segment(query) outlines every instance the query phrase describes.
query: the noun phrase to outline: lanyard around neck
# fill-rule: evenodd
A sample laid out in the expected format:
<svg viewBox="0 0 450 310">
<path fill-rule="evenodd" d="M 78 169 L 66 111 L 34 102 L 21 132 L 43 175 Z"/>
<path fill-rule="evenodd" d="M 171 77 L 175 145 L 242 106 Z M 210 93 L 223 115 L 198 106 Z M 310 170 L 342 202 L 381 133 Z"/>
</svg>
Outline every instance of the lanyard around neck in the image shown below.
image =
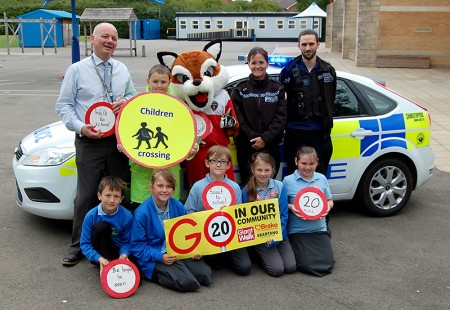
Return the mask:
<svg viewBox="0 0 450 310">
<path fill-rule="evenodd" d="M 112 78 L 113 66 L 111 62 L 111 66 L 110 83 L 110 85 L 106 85 L 105 81 L 98 69 L 93 56 L 91 54 L 91 59 L 96 72 L 99 78 L 102 83 L 104 90 L 108 96 L 111 104 L 112 103 L 115 101 L 115 96 L 113 92 L 112 91 Z M 109 66 L 106 66 L 105 70 L 109 70 Z"/>
</svg>

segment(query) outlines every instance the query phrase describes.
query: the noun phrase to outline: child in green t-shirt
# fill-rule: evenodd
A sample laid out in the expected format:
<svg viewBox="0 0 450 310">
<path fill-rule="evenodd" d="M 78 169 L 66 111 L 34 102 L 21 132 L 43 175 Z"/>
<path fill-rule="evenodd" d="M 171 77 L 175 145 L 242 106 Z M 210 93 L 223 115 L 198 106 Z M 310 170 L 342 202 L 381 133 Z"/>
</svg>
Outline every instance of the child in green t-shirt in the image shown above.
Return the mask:
<svg viewBox="0 0 450 310">
<path fill-rule="evenodd" d="M 134 203 L 143 203 L 150 195 L 149 186 L 153 172 L 153 169 L 142 166 L 131 161 L 131 180 L 130 184 L 131 194 L 130 200 Z M 150 70 L 146 80 L 147 84 L 147 91 L 162 91 L 168 93 L 170 82 L 171 74 L 169 69 L 161 64 L 156 64 Z M 176 199 L 180 199 L 180 191 L 181 169 L 179 164 L 177 164 L 165 169 L 169 171 L 174 175 L 177 186 L 176 186 L 172 197 Z M 123 147 L 119 143 L 118 147 L 119 151 L 123 151 Z"/>
</svg>

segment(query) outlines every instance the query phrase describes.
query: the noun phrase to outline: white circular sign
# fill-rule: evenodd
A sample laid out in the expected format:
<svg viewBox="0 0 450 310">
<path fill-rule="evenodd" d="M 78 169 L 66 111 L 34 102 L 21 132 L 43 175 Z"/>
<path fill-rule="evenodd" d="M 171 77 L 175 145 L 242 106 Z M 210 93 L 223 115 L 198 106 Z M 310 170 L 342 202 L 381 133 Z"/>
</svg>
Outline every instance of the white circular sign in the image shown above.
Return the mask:
<svg viewBox="0 0 450 310">
<path fill-rule="evenodd" d="M 319 188 L 315 187 L 306 187 L 298 192 L 295 198 L 294 205 L 301 215 L 308 220 L 316 220 L 321 218 L 328 210 L 328 205 L 327 200 L 325 195 Z"/>
<path fill-rule="evenodd" d="M 112 105 L 107 102 L 98 102 L 94 104 L 87 110 L 85 118 L 85 123 L 90 124 L 96 126 L 91 130 L 94 132 L 98 132 L 98 131 L 102 132 L 104 137 L 111 136 L 114 132 L 116 117 L 112 109 Z"/>
<path fill-rule="evenodd" d="M 204 119 L 199 115 L 198 114 L 194 114 L 195 119 L 197 123 L 197 137 L 200 137 L 205 134 L 206 130 L 206 123 Z"/>
<path fill-rule="evenodd" d="M 236 228 L 235 222 L 230 214 L 223 212 L 215 212 L 208 217 L 205 223 L 204 231 L 205 236 L 209 243 L 215 246 L 221 247 L 226 245 L 231 242 L 235 234 Z"/>
<path fill-rule="evenodd" d="M 228 183 L 221 181 L 215 181 L 208 184 L 205 188 L 202 193 L 202 202 L 206 210 L 207 209 L 220 209 L 221 207 L 233 205 L 236 203 L 236 195 L 232 187 Z"/>
<path fill-rule="evenodd" d="M 203 140 L 204 139 L 212 132 L 212 124 L 211 122 L 204 113 L 198 114 L 199 113 L 194 113 L 194 117 L 196 122 L 197 128 L 197 137 L 198 137 Z"/>
<path fill-rule="evenodd" d="M 134 285 L 136 281 L 135 273 L 132 268 L 124 264 L 118 264 L 110 270 L 107 276 L 107 281 L 111 290 L 112 290 L 118 293 L 123 293 L 129 291 Z"/>
<path fill-rule="evenodd" d="M 102 272 L 101 277 L 101 283 L 104 290 L 111 296 L 117 298 L 125 298 L 133 294 L 136 290 L 139 285 L 140 281 L 140 275 L 138 270 L 136 266 L 131 262 L 127 260 L 123 259 L 117 259 L 108 263 Z"/>
</svg>

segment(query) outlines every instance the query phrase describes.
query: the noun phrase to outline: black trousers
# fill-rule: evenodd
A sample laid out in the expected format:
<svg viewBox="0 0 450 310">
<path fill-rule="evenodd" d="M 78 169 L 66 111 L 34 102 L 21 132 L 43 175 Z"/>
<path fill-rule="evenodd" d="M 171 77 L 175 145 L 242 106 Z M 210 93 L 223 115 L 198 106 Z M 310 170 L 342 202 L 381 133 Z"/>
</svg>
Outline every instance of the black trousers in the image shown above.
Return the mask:
<svg viewBox="0 0 450 310">
<path fill-rule="evenodd" d="M 157 280 L 162 285 L 168 288 L 184 292 L 192 292 L 198 290 L 201 285 L 208 286 L 213 282 L 213 277 L 211 268 L 202 260 L 183 259 L 176 261 L 171 265 L 167 265 L 157 262 L 154 268 L 154 276 L 151 280 Z"/>
<path fill-rule="evenodd" d="M 246 248 L 241 248 L 233 250 L 216 254 L 204 256 L 205 262 L 213 268 L 220 268 L 224 265 L 228 265 L 236 274 L 243 276 L 249 275 L 251 273 L 251 269 L 252 265 L 250 257 Z"/>
<path fill-rule="evenodd" d="M 98 222 L 93 226 L 92 233 L 92 244 L 94 249 L 103 257 L 110 261 L 119 258 L 120 248 L 112 242 L 112 229 L 108 223 L 104 222 Z"/>
<path fill-rule="evenodd" d="M 97 196 L 97 192 L 100 181 L 103 176 L 113 175 L 122 178 L 125 182 L 129 169 L 128 162 L 128 158 L 117 150 L 117 141 L 114 135 L 103 139 L 92 139 L 85 137 L 80 138 L 77 134 L 75 141 L 77 173 L 78 171 L 76 196 L 74 202 L 74 213 L 72 233 L 72 244 L 69 248 L 68 253 L 77 256 L 81 256 L 80 243 L 81 229 L 84 218 L 88 211 L 99 203 Z"/>
<path fill-rule="evenodd" d="M 303 146 L 309 146 L 315 149 L 319 158 L 319 164 L 316 171 L 327 176 L 328 166 L 332 155 L 333 149 L 332 141 L 330 136 L 325 134 L 323 131 L 319 131 L 297 130 L 287 129 L 284 142 L 284 149 L 286 161 L 287 162 L 288 174 L 292 174 L 297 168 L 295 164 L 295 157 L 298 149 Z"/>
</svg>

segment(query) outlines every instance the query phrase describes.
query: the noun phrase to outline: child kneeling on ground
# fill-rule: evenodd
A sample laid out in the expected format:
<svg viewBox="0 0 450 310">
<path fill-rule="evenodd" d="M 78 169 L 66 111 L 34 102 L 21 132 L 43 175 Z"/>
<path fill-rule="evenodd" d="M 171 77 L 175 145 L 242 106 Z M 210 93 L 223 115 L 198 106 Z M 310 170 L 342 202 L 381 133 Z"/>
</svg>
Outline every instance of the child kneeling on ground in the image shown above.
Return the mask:
<svg viewBox="0 0 450 310">
<path fill-rule="evenodd" d="M 151 196 L 145 201 L 135 210 L 132 227 L 131 240 L 131 250 L 136 259 L 144 277 L 152 281 L 168 288 L 184 292 L 189 292 L 198 290 L 202 285 L 207 286 L 213 282 L 213 278 L 211 268 L 201 259 L 201 255 L 195 255 L 190 259 L 186 259 L 178 260 L 176 256 L 167 254 L 164 227 L 163 221 L 181 216 L 186 215 L 186 210 L 180 201 L 172 197 L 176 184 L 175 178 L 172 173 L 166 170 L 154 170 L 150 186 Z"/>
<path fill-rule="evenodd" d="M 323 276 L 331 273 L 335 262 L 333 252 L 331 245 L 331 238 L 328 229 L 325 217 L 334 205 L 330 189 L 326 177 L 322 174 L 315 172 L 318 162 L 318 157 L 314 148 L 306 146 L 298 148 L 295 160 L 298 169 L 292 174 L 285 177 L 283 182 L 287 189 L 289 205 L 288 229 L 289 239 L 295 255 L 297 268 L 300 271 L 318 276 Z M 305 187 L 318 187 L 325 195 L 327 200 L 328 208 L 327 212 L 319 220 L 307 220 L 301 216 L 293 204 L 292 204 L 298 192 Z"/>
<path fill-rule="evenodd" d="M 220 145 L 215 145 L 210 147 L 206 154 L 205 164 L 209 169 L 210 172 L 202 179 L 196 182 L 191 189 L 185 204 L 185 206 L 187 213 L 197 212 L 206 210 L 202 202 L 202 197 L 203 191 L 207 185 L 215 181 L 221 181 L 226 183 L 231 186 L 235 193 L 236 197 L 236 204 L 241 204 L 241 191 L 239 185 L 227 177 L 226 172 L 231 167 L 231 152 L 227 147 Z M 248 275 L 251 271 L 251 261 L 247 249 L 242 248 L 222 253 L 205 256 L 206 262 L 216 269 L 220 269 L 222 261 L 225 260 L 230 264 L 233 271 L 240 275 Z"/>
<path fill-rule="evenodd" d="M 270 276 L 280 276 L 286 273 L 293 273 L 296 269 L 296 263 L 294 253 L 288 238 L 287 227 L 286 227 L 288 216 L 288 203 L 286 187 L 280 181 L 273 179 L 276 169 L 276 164 L 275 160 L 270 154 L 263 152 L 253 154 L 250 162 L 252 175 L 248 183 L 242 191 L 242 201 L 243 203 L 277 198 L 278 202 L 283 240 L 276 242 L 271 239 L 265 243 L 254 246 L 253 248 L 259 256 L 262 266 Z"/>
<path fill-rule="evenodd" d="M 101 181 L 98 188 L 98 198 L 101 202 L 98 206 L 90 210 L 83 221 L 80 242 L 80 247 L 85 257 L 95 264 L 100 264 L 100 274 L 103 269 L 110 261 L 118 258 L 123 259 L 129 259 L 130 253 L 130 236 L 133 217 L 131 213 L 120 204 L 124 198 L 123 194 L 126 188 L 126 183 L 118 177 L 112 176 L 106 176 Z"/>
</svg>

